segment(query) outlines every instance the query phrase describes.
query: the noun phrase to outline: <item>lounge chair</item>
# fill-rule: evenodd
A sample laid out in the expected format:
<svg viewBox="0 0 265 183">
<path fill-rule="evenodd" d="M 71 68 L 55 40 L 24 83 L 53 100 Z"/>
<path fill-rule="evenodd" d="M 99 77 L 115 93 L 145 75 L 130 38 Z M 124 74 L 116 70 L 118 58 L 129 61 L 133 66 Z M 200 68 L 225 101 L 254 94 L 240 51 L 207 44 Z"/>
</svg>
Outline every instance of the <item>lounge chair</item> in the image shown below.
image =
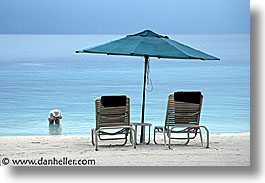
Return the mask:
<svg viewBox="0 0 265 183">
<path fill-rule="evenodd" d="M 120 140 L 124 139 L 124 143 L 120 145 L 125 145 L 127 142 L 127 138 L 130 134 L 130 140 L 133 144 L 133 147 L 136 148 L 136 137 L 134 129 L 130 125 L 130 98 L 126 96 L 104 96 L 96 98 L 95 102 L 96 114 L 96 129 L 91 129 L 92 143 L 95 147 L 96 152 L 98 149 L 98 138 L 101 140 Z M 114 135 L 118 135 L 120 137 L 113 138 Z M 132 140 L 132 133 L 133 135 L 133 140 Z M 93 141 L 95 137 L 95 142 Z"/>
<path fill-rule="evenodd" d="M 207 133 L 207 143 L 206 148 L 210 147 L 209 146 L 209 132 L 206 127 L 199 124 L 203 98 L 202 92 L 174 92 L 176 93 L 171 93 L 168 97 L 167 111 L 166 113 L 165 126 L 155 126 L 154 131 L 154 143 L 157 144 L 155 137 L 156 137 L 156 133 L 163 133 L 164 137 L 164 143 L 166 147 L 166 135 L 169 141 L 168 144 L 168 148 L 170 149 L 171 143 L 171 139 L 186 140 L 185 146 L 189 143 L 190 139 L 194 139 L 199 132 L 200 136 L 202 147 L 203 145 L 202 133 L 201 128 L 205 129 Z M 187 137 L 172 137 L 172 133 L 180 134 L 178 133 L 187 134 Z"/>
</svg>

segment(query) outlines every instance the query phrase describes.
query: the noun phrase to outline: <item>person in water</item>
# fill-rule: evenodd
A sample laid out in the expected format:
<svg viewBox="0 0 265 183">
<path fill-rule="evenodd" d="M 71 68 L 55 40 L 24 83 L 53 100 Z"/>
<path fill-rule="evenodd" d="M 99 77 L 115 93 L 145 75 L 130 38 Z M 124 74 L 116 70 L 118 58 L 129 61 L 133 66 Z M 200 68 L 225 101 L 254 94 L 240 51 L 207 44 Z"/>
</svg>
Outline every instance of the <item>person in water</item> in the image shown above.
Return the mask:
<svg viewBox="0 0 265 183">
<path fill-rule="evenodd" d="M 54 109 L 49 112 L 48 120 L 50 125 L 54 124 L 54 123 L 58 125 L 60 125 L 60 120 L 62 119 L 62 115 L 60 110 L 58 109 Z"/>
</svg>

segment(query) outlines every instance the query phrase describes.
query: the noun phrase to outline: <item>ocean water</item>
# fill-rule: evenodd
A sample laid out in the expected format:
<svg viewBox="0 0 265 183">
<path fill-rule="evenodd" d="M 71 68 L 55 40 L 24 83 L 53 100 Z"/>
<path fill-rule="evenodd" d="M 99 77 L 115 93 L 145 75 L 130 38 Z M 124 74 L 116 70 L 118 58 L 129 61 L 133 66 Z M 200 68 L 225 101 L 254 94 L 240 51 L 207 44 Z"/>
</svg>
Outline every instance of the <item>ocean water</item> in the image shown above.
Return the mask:
<svg viewBox="0 0 265 183">
<path fill-rule="evenodd" d="M 127 94 L 131 99 L 131 122 L 139 122 L 141 118 L 141 110 L 143 75 L 144 59 L 140 57 L 116 56 L 111 56 L 92 54 L 75 54 L 75 50 L 81 49 L 119 38 L 125 35 L 0 35 L 0 136 L 56 135 L 90 135 L 90 129 L 95 126 L 95 111 L 94 102 L 95 98 L 104 95 Z M 169 37 L 222 59 L 219 61 L 180 60 L 151 58 L 150 65 L 150 75 L 153 85 L 153 92 L 146 92 L 146 110 L 145 121 L 151 123 L 155 126 L 164 124 L 167 100 L 168 94 L 175 91 L 202 91 L 204 96 L 201 120 L 201 124 L 206 125 L 212 133 L 227 133 L 250 132 L 250 39 L 249 34 L 237 34 L 185 35 L 169 35 Z M 47 117 L 50 110 L 58 107 L 62 112 L 63 118 L 61 122 L 61 127 L 53 129 L 49 128 Z M 151 89 L 150 84 L 147 89 Z"/>
</svg>

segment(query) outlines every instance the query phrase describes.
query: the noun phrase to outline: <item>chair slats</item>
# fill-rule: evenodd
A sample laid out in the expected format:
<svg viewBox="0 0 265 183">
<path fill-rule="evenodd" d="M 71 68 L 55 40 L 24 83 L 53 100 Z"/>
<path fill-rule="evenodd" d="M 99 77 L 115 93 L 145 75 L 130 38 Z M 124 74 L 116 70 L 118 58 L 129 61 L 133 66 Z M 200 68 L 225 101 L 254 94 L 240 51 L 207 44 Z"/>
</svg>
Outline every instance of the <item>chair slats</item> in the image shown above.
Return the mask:
<svg viewBox="0 0 265 183">
<path fill-rule="evenodd" d="M 96 129 L 101 128 L 99 127 L 118 126 L 125 126 L 130 125 L 130 119 L 129 114 L 130 116 L 130 111 L 129 107 L 130 105 L 130 101 L 129 97 L 126 96 L 126 106 L 107 107 L 104 107 L 101 102 L 101 98 L 97 98 L 95 102 L 96 108 Z"/>
<path fill-rule="evenodd" d="M 202 134 L 201 128 L 204 128 L 207 134 L 207 143 L 206 148 L 210 147 L 209 146 L 209 130 L 204 126 L 199 125 L 203 98 L 202 92 L 177 92 L 171 93 L 168 97 L 168 101 L 166 114 L 165 125 L 164 127 L 158 126 L 154 127 L 154 141 L 156 145 L 157 143 L 155 139 L 157 133 L 164 133 L 164 145 L 167 146 L 166 139 L 166 134 L 169 140 L 168 145 L 170 149 L 171 139 L 182 140 L 186 140 L 185 146 L 189 143 L 190 139 L 194 139 L 199 132 L 202 146 L 203 145 Z M 171 134 L 174 133 L 186 133 L 188 137 L 172 137 Z M 190 136 L 191 132 L 195 135 Z M 182 131 L 178 129 L 183 128 Z"/>
<path fill-rule="evenodd" d="M 202 104 L 202 100 L 203 96 L 201 94 L 201 103 L 199 104 L 191 103 L 187 102 L 183 102 L 175 101 L 174 98 L 174 93 L 171 93 L 168 98 L 167 113 L 165 122 L 165 126 L 173 126 L 177 124 L 194 124 L 198 125 L 199 124 L 201 108 Z"/>
<path fill-rule="evenodd" d="M 128 139 L 127 138 L 130 134 L 130 140 L 133 144 L 133 147 L 136 148 L 136 134 L 134 129 L 130 125 L 130 98 L 124 95 L 122 96 L 104 96 L 100 97 L 95 100 L 96 118 L 96 128 L 91 130 L 92 138 L 92 144 L 95 145 L 95 150 L 98 151 L 98 138 L 101 140 L 124 140 L 124 143 L 120 145 L 125 145 Z M 117 135 L 119 137 L 114 138 L 113 135 Z M 95 144 L 94 141 L 94 134 L 95 136 Z"/>
</svg>

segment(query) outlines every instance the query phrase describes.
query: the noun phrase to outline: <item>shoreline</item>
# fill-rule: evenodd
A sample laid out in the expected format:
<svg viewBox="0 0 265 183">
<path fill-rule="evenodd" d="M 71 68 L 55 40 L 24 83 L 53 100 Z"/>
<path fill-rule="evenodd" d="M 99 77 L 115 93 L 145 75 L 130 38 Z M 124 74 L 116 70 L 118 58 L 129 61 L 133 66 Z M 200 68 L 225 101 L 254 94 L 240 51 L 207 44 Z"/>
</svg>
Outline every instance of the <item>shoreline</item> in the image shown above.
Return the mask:
<svg viewBox="0 0 265 183">
<path fill-rule="evenodd" d="M 17 135 L 11 136 L 0 136 L 0 141 L 2 137 L 3 138 L 8 138 L 15 137 L 13 138 L 24 137 L 46 137 L 57 136 L 72 137 L 86 137 L 90 138 L 90 136 L 86 135 L 69 135 L 65 134 L 55 135 L 48 134 L 46 135 L 23 135 L 15 136 Z M 210 133 L 210 137 L 212 135 L 217 135 L 224 134 L 222 135 L 229 134 L 250 134 L 250 131 L 246 132 L 231 132 L 233 133 L 229 132 L 215 133 Z M 162 134 L 158 133 L 157 136 L 163 136 Z M 151 138 L 153 135 L 152 130 L 151 132 Z M 146 135 L 147 137 L 147 134 Z"/>
<path fill-rule="evenodd" d="M 95 166 L 250 166 L 250 132 L 245 133 L 232 133 L 210 134 L 210 148 L 206 148 L 201 146 L 199 137 L 197 137 L 186 146 L 180 145 L 172 145 L 172 150 L 167 149 L 163 144 L 155 145 L 152 138 L 150 145 L 137 145 L 137 149 L 133 149 L 132 145 L 128 142 L 125 146 L 110 146 L 108 141 L 99 141 L 99 151 L 95 151 L 88 136 L 66 136 L 62 135 L 56 136 L 22 136 L 0 137 L 0 142 L 1 150 L 0 155 L 1 159 L 5 158 L 14 159 L 38 159 L 42 158 L 46 159 L 66 157 L 70 159 L 95 159 Z M 158 142 L 163 143 L 162 137 L 158 137 Z M 205 137 L 203 135 L 204 143 L 206 142 Z M 172 139 L 172 143 L 177 142 Z"/>
</svg>

